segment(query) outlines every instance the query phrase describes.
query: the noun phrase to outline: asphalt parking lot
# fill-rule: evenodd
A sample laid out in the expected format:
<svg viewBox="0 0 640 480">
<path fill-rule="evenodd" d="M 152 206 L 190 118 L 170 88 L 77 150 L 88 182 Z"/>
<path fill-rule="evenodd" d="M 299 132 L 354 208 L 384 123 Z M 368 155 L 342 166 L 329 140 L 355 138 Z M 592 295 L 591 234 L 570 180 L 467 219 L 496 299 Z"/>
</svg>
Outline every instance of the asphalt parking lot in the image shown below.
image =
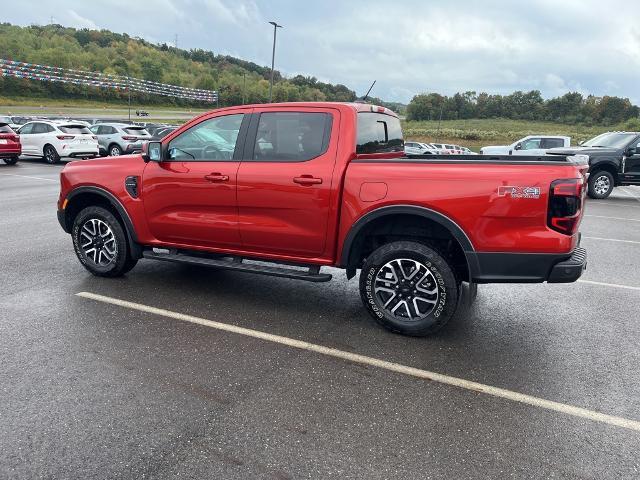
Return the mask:
<svg viewBox="0 0 640 480">
<path fill-rule="evenodd" d="M 640 187 L 617 188 L 607 201 L 589 201 L 581 231 L 589 256 L 588 270 L 580 283 L 565 285 L 480 285 L 477 303 L 462 312 L 440 334 L 423 340 L 393 335 L 376 326 L 361 305 L 355 280 L 349 281 L 337 270 L 332 283 L 315 284 L 144 260 L 123 279 L 101 279 L 90 276 L 75 259 L 70 238 L 59 228 L 55 213 L 60 167 L 24 160 L 14 167 L 0 165 L 0 262 L 3 282 L 0 297 L 0 478 L 273 478 L 639 478 L 640 470 L 640 396 Z M 556 410 L 348 360 L 165 315 L 163 310 L 328 347 L 542 399 L 565 406 Z M 81 291 L 161 309 L 152 313 L 76 295 Z M 627 426 L 569 413 L 573 406 L 628 421 Z"/>
</svg>

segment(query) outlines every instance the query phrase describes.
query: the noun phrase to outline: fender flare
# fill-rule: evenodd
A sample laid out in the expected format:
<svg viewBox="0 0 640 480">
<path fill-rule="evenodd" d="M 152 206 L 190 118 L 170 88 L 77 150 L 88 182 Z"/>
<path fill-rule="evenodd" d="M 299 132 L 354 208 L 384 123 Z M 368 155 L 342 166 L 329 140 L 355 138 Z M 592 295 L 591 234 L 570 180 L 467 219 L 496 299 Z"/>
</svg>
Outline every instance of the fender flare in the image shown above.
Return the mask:
<svg viewBox="0 0 640 480">
<path fill-rule="evenodd" d="M 366 214 L 358 219 L 352 226 L 345 238 L 340 257 L 340 267 L 350 269 L 350 256 L 354 241 L 365 226 L 371 222 L 382 217 L 404 214 L 419 216 L 435 222 L 442 226 L 449 231 L 460 245 L 467 261 L 469 278 L 472 278 L 473 274 L 479 270 L 478 262 L 475 254 L 475 250 L 471 241 L 462 228 L 452 220 L 446 216 L 438 212 L 428 208 L 414 205 L 392 205 L 378 208 Z"/>
<path fill-rule="evenodd" d="M 137 257 L 142 255 L 142 250 L 138 242 L 138 237 L 131 219 L 127 211 L 117 197 L 110 192 L 102 188 L 94 186 L 81 186 L 71 190 L 65 197 L 70 203 L 74 197 L 84 193 L 90 193 L 98 195 L 107 200 L 110 204 L 118 213 L 124 225 L 125 234 L 126 233 L 132 256 Z M 64 220 L 65 223 L 64 228 L 67 233 L 71 233 L 71 226 L 67 225 L 66 210 Z"/>
</svg>

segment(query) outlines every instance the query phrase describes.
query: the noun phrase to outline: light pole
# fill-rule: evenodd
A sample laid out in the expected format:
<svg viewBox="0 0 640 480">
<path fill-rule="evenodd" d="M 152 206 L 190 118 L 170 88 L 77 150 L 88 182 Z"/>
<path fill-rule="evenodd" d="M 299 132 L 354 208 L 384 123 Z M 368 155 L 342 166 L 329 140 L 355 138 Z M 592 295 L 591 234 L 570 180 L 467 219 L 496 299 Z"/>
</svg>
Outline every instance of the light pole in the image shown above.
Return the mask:
<svg viewBox="0 0 640 480">
<path fill-rule="evenodd" d="M 274 26 L 273 44 L 272 57 L 272 61 L 270 81 L 269 94 L 269 103 L 273 102 L 272 101 L 272 92 L 274 76 L 275 49 L 276 45 L 276 36 L 277 28 L 283 28 L 283 26 L 278 24 L 273 21 L 268 22 Z"/>
</svg>

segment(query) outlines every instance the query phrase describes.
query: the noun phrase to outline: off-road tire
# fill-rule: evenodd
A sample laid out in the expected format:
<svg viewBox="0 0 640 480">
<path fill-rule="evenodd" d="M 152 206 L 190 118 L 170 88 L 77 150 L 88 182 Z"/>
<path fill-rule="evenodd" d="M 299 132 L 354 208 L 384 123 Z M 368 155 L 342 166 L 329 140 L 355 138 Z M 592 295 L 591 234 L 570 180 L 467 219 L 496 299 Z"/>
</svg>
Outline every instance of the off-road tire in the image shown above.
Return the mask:
<svg viewBox="0 0 640 480">
<path fill-rule="evenodd" d="M 78 214 L 74 221 L 71 233 L 75 252 L 81 264 L 93 275 L 104 277 L 115 277 L 124 275 L 136 265 L 138 259 L 132 257 L 126 233 L 118 220 L 113 213 L 101 207 L 87 207 Z M 105 224 L 113 238 L 108 246 L 110 251 L 115 252 L 111 261 L 106 264 L 98 263 L 92 254 L 86 254 L 87 247 L 84 246 L 92 235 L 86 229 L 83 236 L 83 226 L 91 225 L 91 221 L 101 226 Z M 103 226 L 94 237 L 104 234 L 108 231 Z M 102 263 L 106 262 L 105 258 Z"/>
<path fill-rule="evenodd" d="M 397 333 L 413 336 L 424 336 L 432 334 L 443 328 L 453 316 L 457 308 L 460 285 L 451 266 L 443 256 L 435 250 L 423 244 L 411 241 L 397 241 L 385 245 L 372 252 L 365 261 L 360 276 L 360 292 L 363 304 L 375 320 L 385 328 Z M 407 283 L 397 287 L 393 284 L 388 284 L 383 280 L 394 274 L 389 269 L 398 262 L 410 270 L 403 269 L 403 280 Z M 399 303 L 406 302 L 394 313 L 390 312 L 393 303 L 384 307 L 385 300 L 392 298 L 393 293 L 387 293 L 386 290 L 394 290 L 396 295 L 404 300 L 394 300 Z M 412 274 L 412 262 L 416 262 L 414 277 L 406 279 L 406 273 Z M 429 312 L 429 303 L 418 297 L 428 297 L 428 301 L 436 301 Z M 414 313 L 416 318 L 403 318 L 402 312 L 407 312 L 407 317 Z M 433 294 L 420 293 L 435 290 Z M 417 288 L 420 283 L 422 290 L 412 290 Z"/>
</svg>

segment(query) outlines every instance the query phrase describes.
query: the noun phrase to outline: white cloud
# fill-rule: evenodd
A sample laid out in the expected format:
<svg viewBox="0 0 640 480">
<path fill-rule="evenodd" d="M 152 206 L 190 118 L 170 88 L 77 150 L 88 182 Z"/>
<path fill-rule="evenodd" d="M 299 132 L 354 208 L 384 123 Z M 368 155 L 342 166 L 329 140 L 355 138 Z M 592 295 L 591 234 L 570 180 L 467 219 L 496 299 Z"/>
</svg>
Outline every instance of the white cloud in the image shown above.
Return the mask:
<svg viewBox="0 0 640 480">
<path fill-rule="evenodd" d="M 77 28 L 100 29 L 95 22 L 78 14 L 75 10 L 68 10 L 68 14 L 70 21 L 69 25 Z"/>
<path fill-rule="evenodd" d="M 78 0 L 59 0 L 55 2 L 22 0 L 12 3 L 3 14 L 7 21 L 25 25 L 36 22 L 46 23 L 51 14 L 57 19 L 60 11 L 69 13 L 58 21 L 80 27 L 100 27 L 171 43 L 178 33 L 180 47 L 208 49 L 223 54 L 231 53 L 262 65 L 270 65 L 272 33 L 268 20 L 276 20 L 285 26 L 278 33 L 276 67 L 289 76 L 298 73 L 345 85 L 363 94 L 375 78 L 377 82 L 372 94 L 390 100 L 408 101 L 415 92 L 434 91 L 448 94 L 469 90 L 507 93 L 517 90 L 540 89 L 547 98 L 573 89 L 586 93 L 628 96 L 636 103 L 640 103 L 636 77 L 640 67 L 640 29 L 630 19 L 640 18 L 640 3 L 623 0 L 609 0 L 605 6 L 597 0 L 534 0 L 524 3 L 507 0 L 451 0 L 447 2 L 368 0 L 325 0 L 321 2 L 300 2 L 295 0 L 158 0 L 151 3 L 126 0 L 103 0 L 97 3 Z"/>
</svg>

